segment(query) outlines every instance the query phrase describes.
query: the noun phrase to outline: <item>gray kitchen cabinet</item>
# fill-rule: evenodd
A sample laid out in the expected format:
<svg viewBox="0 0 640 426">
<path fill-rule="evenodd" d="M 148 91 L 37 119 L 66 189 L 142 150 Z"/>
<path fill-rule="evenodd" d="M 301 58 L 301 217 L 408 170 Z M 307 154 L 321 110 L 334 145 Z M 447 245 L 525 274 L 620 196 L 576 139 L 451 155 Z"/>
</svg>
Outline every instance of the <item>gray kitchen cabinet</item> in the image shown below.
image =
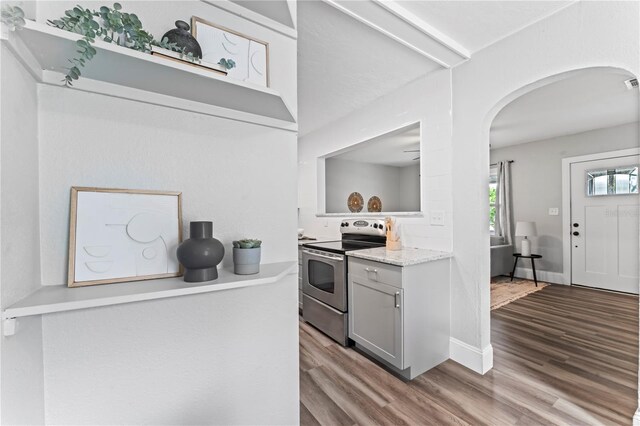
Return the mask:
<svg viewBox="0 0 640 426">
<path fill-rule="evenodd" d="M 349 293 L 349 338 L 353 340 L 359 350 L 380 361 L 392 370 L 408 379 L 412 379 L 449 358 L 450 313 L 449 308 L 449 259 L 444 259 L 406 266 L 397 266 L 384 263 L 349 257 L 348 261 Z"/>
<path fill-rule="evenodd" d="M 350 310 L 351 316 L 349 337 L 376 356 L 400 369 L 404 369 L 403 360 L 403 321 L 402 304 L 403 290 L 399 288 L 374 281 L 368 278 L 357 275 L 350 275 L 349 292 L 351 296 L 351 303 Z"/>
</svg>

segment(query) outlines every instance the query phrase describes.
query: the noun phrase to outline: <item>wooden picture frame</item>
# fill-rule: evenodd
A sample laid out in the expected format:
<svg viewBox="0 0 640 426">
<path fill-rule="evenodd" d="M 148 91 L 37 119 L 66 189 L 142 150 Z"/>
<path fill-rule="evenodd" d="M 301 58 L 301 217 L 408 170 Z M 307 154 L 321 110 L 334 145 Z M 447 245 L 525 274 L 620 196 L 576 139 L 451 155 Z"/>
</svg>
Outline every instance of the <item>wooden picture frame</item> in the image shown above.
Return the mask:
<svg viewBox="0 0 640 426">
<path fill-rule="evenodd" d="M 227 70 L 227 77 L 267 87 L 270 87 L 269 66 L 269 43 L 240 33 L 225 27 L 218 25 L 199 17 L 193 16 L 191 20 L 191 33 L 201 46 L 203 55 L 202 61 L 217 64 L 220 59 L 233 59 L 236 63 L 236 67 Z M 198 27 L 209 29 L 205 35 L 198 31 Z"/>
<path fill-rule="evenodd" d="M 182 276 L 183 270 L 176 256 L 177 245 L 182 241 L 182 192 L 84 187 L 71 187 L 68 275 L 67 286 L 73 287 L 146 280 Z"/>
</svg>

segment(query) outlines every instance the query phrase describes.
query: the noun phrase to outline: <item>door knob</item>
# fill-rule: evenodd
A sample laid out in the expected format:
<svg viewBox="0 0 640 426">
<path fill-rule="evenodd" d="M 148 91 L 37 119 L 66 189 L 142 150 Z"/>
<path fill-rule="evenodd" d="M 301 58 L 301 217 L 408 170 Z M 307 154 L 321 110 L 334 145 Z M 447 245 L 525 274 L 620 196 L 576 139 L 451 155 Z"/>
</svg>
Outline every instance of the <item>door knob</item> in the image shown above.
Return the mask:
<svg viewBox="0 0 640 426">
<path fill-rule="evenodd" d="M 579 227 L 579 224 L 577 223 L 573 223 L 573 227 Z"/>
<path fill-rule="evenodd" d="M 573 233 L 574 236 L 579 236 L 579 232 L 576 231 L 574 232 Z"/>
</svg>

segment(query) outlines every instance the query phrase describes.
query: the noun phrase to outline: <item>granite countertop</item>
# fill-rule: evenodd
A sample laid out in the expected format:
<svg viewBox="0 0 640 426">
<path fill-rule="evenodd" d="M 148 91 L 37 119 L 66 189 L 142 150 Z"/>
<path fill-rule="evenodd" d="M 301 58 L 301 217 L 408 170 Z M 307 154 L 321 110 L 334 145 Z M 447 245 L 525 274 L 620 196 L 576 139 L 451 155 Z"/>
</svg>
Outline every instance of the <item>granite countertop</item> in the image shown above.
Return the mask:
<svg viewBox="0 0 640 426">
<path fill-rule="evenodd" d="M 399 250 L 388 250 L 383 247 L 369 249 L 352 251 L 347 252 L 346 255 L 358 258 L 399 266 L 409 266 L 453 257 L 453 253 L 427 249 L 410 248 L 406 247 Z"/>
</svg>

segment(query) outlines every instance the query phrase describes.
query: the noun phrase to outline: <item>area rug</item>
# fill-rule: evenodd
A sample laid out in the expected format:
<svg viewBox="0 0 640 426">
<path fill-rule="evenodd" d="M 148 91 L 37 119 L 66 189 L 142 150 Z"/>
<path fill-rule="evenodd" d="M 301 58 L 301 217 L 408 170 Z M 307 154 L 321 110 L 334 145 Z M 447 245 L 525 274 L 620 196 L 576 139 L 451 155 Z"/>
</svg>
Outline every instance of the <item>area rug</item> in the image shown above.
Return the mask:
<svg viewBox="0 0 640 426">
<path fill-rule="evenodd" d="M 491 293 L 491 310 L 497 309 L 525 296 L 538 291 L 549 285 L 549 284 L 538 281 L 538 285 L 536 288 L 534 281 L 523 279 L 515 278 L 512 283 L 509 276 L 499 276 L 491 279 L 490 289 Z"/>
</svg>

